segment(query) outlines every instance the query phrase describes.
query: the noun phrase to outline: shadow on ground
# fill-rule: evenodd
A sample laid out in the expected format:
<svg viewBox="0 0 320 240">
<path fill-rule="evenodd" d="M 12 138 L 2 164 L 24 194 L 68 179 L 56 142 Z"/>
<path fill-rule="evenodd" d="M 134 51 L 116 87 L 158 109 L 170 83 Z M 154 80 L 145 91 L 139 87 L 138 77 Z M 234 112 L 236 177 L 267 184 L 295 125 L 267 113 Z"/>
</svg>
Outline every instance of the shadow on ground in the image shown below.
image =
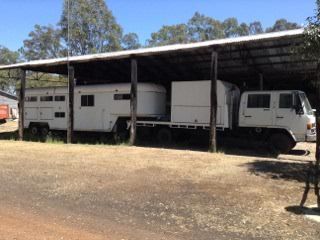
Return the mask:
<svg viewBox="0 0 320 240">
<path fill-rule="evenodd" d="M 292 180 L 300 182 L 305 182 L 306 176 L 309 166 L 308 161 L 302 162 L 283 162 L 279 161 L 259 160 L 255 160 L 254 162 L 248 163 L 244 165 L 248 168 L 248 171 L 254 174 L 259 176 L 266 177 L 274 179 L 279 179 Z"/>
<path fill-rule="evenodd" d="M 285 207 L 286 211 L 293 213 L 297 215 L 309 215 L 320 216 L 320 209 L 315 207 L 309 207 L 311 208 L 306 207 L 294 206 L 287 206 L 289 207 Z"/>
<path fill-rule="evenodd" d="M 230 155 L 237 155 L 255 157 L 263 157 L 274 158 L 278 157 L 278 153 L 272 151 L 265 143 L 245 138 L 239 138 L 222 136 L 218 136 L 217 143 L 218 141 L 218 152 Z M 153 137 L 147 138 L 140 136 L 138 131 L 138 136 L 137 145 L 143 147 L 166 148 L 170 149 L 187 150 L 206 152 L 208 151 L 208 135 L 198 136 L 189 136 L 187 135 L 174 140 L 170 143 L 164 144 L 158 144 Z M 112 133 L 77 132 L 75 132 L 75 143 L 88 144 L 96 145 L 97 144 L 127 144 L 127 142 L 115 142 Z M 48 137 L 36 136 L 32 136 L 25 130 L 25 141 L 39 142 L 43 142 L 66 143 L 66 132 L 62 131 L 51 131 Z M 4 132 L 0 133 L 0 139 L 5 140 L 18 140 L 18 131 L 13 131 L 11 132 Z M 305 156 L 309 154 L 309 152 L 305 150 L 293 150 L 288 154 L 298 156 Z"/>
<path fill-rule="evenodd" d="M 81 132 L 75 132 L 74 135 L 74 139 L 75 139 L 74 143 L 89 144 L 95 145 L 98 144 L 116 144 L 113 139 L 112 135 L 103 133 Z M 33 136 L 26 131 L 25 130 L 24 137 L 24 141 L 36 142 L 61 143 L 66 143 L 67 141 L 66 136 L 66 132 L 60 132 L 58 131 L 50 132 L 48 136 L 40 136 L 42 135 Z M 15 131 L 11 132 L 6 132 L 0 133 L 0 140 L 18 140 L 18 131 Z"/>
</svg>

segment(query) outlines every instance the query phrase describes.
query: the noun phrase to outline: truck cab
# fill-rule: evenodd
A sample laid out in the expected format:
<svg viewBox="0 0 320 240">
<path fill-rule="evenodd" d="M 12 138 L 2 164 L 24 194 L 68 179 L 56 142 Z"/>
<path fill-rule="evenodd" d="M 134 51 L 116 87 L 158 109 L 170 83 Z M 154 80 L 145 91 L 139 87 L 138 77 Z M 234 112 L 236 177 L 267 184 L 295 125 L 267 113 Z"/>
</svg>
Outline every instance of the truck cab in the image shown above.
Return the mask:
<svg viewBox="0 0 320 240">
<path fill-rule="evenodd" d="M 316 137 L 316 131 L 315 116 L 307 97 L 305 93 L 301 91 L 291 90 L 285 91 L 254 91 L 244 92 L 241 97 L 239 111 L 239 127 L 244 128 L 254 128 L 256 132 L 261 132 L 268 133 L 268 138 L 272 144 L 282 152 L 286 152 L 292 149 L 296 142 L 315 141 Z"/>
</svg>

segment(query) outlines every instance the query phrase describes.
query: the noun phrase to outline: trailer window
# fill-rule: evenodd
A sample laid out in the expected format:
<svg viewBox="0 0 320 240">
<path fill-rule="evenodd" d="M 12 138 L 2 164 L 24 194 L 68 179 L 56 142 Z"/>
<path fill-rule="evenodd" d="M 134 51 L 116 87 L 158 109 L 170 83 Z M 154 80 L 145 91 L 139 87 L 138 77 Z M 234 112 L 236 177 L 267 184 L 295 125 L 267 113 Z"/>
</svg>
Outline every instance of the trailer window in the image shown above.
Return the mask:
<svg viewBox="0 0 320 240">
<path fill-rule="evenodd" d="M 65 112 L 55 112 L 55 118 L 65 118 Z"/>
<path fill-rule="evenodd" d="M 94 106 L 94 95 L 82 95 L 81 98 L 81 106 L 86 107 Z"/>
<path fill-rule="evenodd" d="M 65 96 L 55 96 L 55 101 L 60 102 L 61 100 L 61 102 L 65 101 Z"/>
<path fill-rule="evenodd" d="M 247 107 L 250 108 L 270 108 L 270 94 L 249 94 L 248 96 L 248 100 Z"/>
<path fill-rule="evenodd" d="M 114 100 L 130 100 L 131 97 L 130 94 L 115 94 L 114 96 Z"/>
<path fill-rule="evenodd" d="M 41 96 L 40 99 L 41 102 L 49 102 L 53 101 L 53 97 L 51 96 Z"/>
<path fill-rule="evenodd" d="M 293 106 L 293 95 L 291 94 L 280 94 L 279 103 L 279 108 L 292 108 Z"/>
<path fill-rule="evenodd" d="M 35 96 L 27 96 L 26 98 L 25 96 L 25 101 L 28 102 L 37 102 L 37 97 Z"/>
</svg>

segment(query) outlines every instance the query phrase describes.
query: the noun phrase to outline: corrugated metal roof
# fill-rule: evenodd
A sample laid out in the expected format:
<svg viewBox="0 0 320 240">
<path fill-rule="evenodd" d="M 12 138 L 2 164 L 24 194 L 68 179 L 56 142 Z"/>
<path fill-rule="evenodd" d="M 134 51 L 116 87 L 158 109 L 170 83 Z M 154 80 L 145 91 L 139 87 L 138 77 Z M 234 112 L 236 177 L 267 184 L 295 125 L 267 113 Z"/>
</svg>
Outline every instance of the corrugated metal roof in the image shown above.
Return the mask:
<svg viewBox="0 0 320 240">
<path fill-rule="evenodd" d="M 261 34 L 257 35 L 215 40 L 196 43 L 182 44 L 178 44 L 158 47 L 137 49 L 138 50 L 131 50 L 97 54 L 78 56 L 74 56 L 69 58 L 70 63 L 79 63 L 97 61 L 122 59 L 129 58 L 133 56 L 150 56 L 159 54 L 163 53 L 176 52 L 188 50 L 198 49 L 228 45 L 232 45 L 236 44 L 268 40 L 270 41 L 292 36 L 298 36 L 303 34 L 304 29 L 296 29 L 298 30 L 293 30 L 278 32 Z M 68 62 L 68 58 L 59 58 L 55 59 L 41 60 L 2 66 L 0 66 L 0 70 L 12 69 L 17 68 L 22 68 L 26 69 L 30 68 L 41 67 L 64 65 Z"/>
</svg>

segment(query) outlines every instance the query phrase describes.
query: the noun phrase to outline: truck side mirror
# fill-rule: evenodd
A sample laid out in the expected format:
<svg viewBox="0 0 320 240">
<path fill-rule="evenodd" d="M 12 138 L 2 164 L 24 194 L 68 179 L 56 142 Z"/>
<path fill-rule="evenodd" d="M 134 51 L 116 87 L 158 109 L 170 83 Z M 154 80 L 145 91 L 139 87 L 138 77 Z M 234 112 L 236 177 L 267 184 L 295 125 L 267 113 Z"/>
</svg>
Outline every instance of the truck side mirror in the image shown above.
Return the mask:
<svg viewBox="0 0 320 240">
<path fill-rule="evenodd" d="M 302 106 L 296 105 L 295 104 L 294 108 L 296 112 L 297 115 L 303 115 L 304 113 Z"/>
</svg>

